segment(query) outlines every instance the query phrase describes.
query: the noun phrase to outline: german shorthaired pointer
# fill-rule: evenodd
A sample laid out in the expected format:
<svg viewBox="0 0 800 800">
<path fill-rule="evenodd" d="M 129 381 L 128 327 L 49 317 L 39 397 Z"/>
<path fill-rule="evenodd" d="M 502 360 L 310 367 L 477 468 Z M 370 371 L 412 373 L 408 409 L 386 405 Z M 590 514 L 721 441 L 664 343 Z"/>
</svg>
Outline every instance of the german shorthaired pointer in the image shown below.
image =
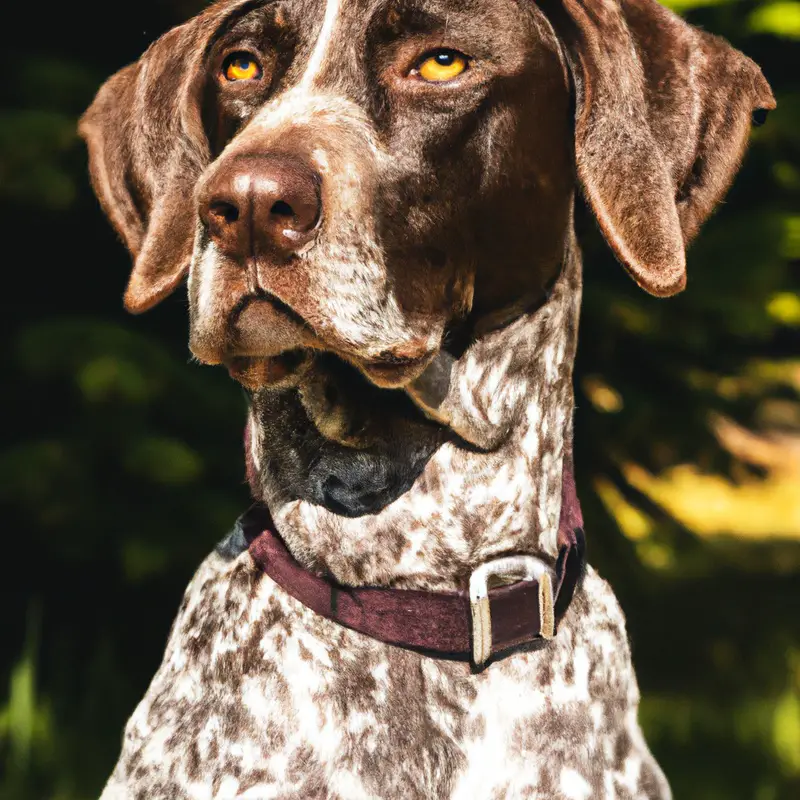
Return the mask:
<svg viewBox="0 0 800 800">
<path fill-rule="evenodd" d="M 201 566 L 185 594 L 160 668 L 126 728 L 122 754 L 102 797 L 111 798 L 667 798 L 671 793 L 636 721 L 639 696 L 620 608 L 610 588 L 590 567 L 580 579 L 583 539 L 571 474 L 573 392 L 571 386 L 581 290 L 581 260 L 573 232 L 573 203 L 579 186 L 610 247 L 637 283 L 651 294 L 668 296 L 685 288 L 685 247 L 726 190 L 743 155 L 752 118 L 759 122 L 775 102 L 758 66 L 723 41 L 689 26 L 652 0 L 223 0 L 155 42 L 142 58 L 107 81 L 82 121 L 94 186 L 105 211 L 135 258 L 124 304 L 135 313 L 151 308 L 188 276 L 191 351 L 204 364 L 224 364 L 251 396 L 246 442 L 250 485 L 259 504 Z"/>
</svg>

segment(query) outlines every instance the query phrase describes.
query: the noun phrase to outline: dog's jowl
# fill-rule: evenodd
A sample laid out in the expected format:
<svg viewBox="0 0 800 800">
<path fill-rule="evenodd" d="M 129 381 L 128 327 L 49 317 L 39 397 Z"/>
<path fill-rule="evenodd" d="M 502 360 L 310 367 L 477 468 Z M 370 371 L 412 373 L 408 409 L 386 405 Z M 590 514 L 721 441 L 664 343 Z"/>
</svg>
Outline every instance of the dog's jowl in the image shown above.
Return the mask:
<svg viewBox="0 0 800 800">
<path fill-rule="evenodd" d="M 200 568 L 185 594 L 160 668 L 126 728 L 122 753 L 103 798 L 667 798 L 671 792 L 637 725 L 638 693 L 621 610 L 609 587 L 583 560 L 583 535 L 572 475 L 572 368 L 576 346 L 582 265 L 571 222 L 576 193 L 581 192 L 618 260 L 645 291 L 667 297 L 686 286 L 685 248 L 730 184 L 743 154 L 753 116 L 775 106 L 758 66 L 723 41 L 689 26 L 652 0 L 227 0 L 171 31 L 105 84 L 80 124 L 99 201 L 135 259 L 124 302 L 132 312 L 146 311 L 188 279 L 191 351 L 203 363 L 224 365 L 251 397 L 246 440 L 249 485 L 263 512 L 246 516 Z"/>
</svg>

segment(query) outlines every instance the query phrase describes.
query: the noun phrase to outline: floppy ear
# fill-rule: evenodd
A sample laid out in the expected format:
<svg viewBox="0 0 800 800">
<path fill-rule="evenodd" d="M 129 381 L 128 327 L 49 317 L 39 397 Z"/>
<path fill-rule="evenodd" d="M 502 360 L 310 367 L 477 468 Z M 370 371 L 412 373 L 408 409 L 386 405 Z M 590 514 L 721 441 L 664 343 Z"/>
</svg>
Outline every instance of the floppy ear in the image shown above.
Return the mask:
<svg viewBox="0 0 800 800">
<path fill-rule="evenodd" d="M 88 144 L 91 181 L 103 209 L 133 256 L 134 264 L 124 299 L 126 308 L 135 314 L 149 309 L 173 291 L 188 270 L 195 232 L 194 183 L 208 160 L 208 148 L 200 117 L 199 98 L 202 88 L 202 64 L 206 35 L 203 17 L 199 17 L 156 40 L 140 60 L 120 71 L 105 83 L 80 121 L 79 132 Z"/>
<path fill-rule="evenodd" d="M 754 111 L 760 117 L 775 106 L 773 95 L 759 68 L 751 60 L 719 38 L 692 27 L 653 0 L 564 0 L 547 12 L 564 45 L 573 76 L 576 95 L 575 143 L 577 175 L 607 241 L 636 282 L 651 294 L 668 297 L 686 287 L 685 248 L 729 186 L 743 156 Z M 554 7 L 559 0 L 544 0 Z"/>
</svg>

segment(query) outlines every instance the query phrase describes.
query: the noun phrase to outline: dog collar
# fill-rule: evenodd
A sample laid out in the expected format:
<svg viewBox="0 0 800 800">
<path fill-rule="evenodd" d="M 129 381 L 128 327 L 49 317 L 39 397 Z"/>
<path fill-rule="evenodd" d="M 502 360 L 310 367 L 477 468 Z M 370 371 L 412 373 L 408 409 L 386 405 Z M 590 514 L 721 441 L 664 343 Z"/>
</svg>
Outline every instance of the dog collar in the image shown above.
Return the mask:
<svg viewBox="0 0 800 800">
<path fill-rule="evenodd" d="M 435 656 L 456 659 L 471 659 L 476 666 L 482 666 L 492 656 L 523 645 L 552 639 L 571 601 L 585 570 L 585 540 L 573 476 L 565 468 L 562 489 L 562 505 L 558 536 L 559 551 L 554 566 L 529 555 L 510 555 L 484 563 L 472 572 L 468 590 L 438 592 L 377 587 L 347 587 L 307 570 L 294 559 L 275 531 L 268 510 L 262 505 L 255 505 L 239 519 L 250 553 L 257 566 L 286 592 L 319 615 L 380 641 Z M 503 582 L 507 584 L 489 589 L 490 583 Z"/>
</svg>

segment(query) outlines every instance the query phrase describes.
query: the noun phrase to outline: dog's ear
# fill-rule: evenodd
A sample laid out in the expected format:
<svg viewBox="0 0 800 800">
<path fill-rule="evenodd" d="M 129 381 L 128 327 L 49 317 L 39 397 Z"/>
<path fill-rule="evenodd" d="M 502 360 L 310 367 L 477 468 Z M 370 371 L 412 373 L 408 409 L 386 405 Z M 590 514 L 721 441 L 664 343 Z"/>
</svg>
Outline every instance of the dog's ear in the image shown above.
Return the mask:
<svg viewBox="0 0 800 800">
<path fill-rule="evenodd" d="M 202 68 L 207 24 L 201 16 L 157 39 L 139 61 L 121 70 L 105 83 L 80 121 L 79 130 L 88 145 L 91 182 L 104 210 L 133 257 L 133 267 L 124 300 L 126 308 L 135 314 L 149 309 L 173 291 L 189 268 L 195 230 L 195 215 L 192 201 L 195 181 L 208 161 L 208 147 L 201 120 L 199 98 L 202 92 Z"/>
<path fill-rule="evenodd" d="M 694 28 L 652 0 L 547 0 L 547 14 L 563 42 L 575 85 L 576 103 L 575 141 L 577 174 L 585 195 L 612 250 L 638 284 L 653 295 L 668 296 L 682 290 L 686 283 L 685 248 L 731 183 L 745 149 L 752 119 L 762 121 L 766 111 L 775 107 L 774 97 L 758 66 L 723 40 Z"/>
</svg>

